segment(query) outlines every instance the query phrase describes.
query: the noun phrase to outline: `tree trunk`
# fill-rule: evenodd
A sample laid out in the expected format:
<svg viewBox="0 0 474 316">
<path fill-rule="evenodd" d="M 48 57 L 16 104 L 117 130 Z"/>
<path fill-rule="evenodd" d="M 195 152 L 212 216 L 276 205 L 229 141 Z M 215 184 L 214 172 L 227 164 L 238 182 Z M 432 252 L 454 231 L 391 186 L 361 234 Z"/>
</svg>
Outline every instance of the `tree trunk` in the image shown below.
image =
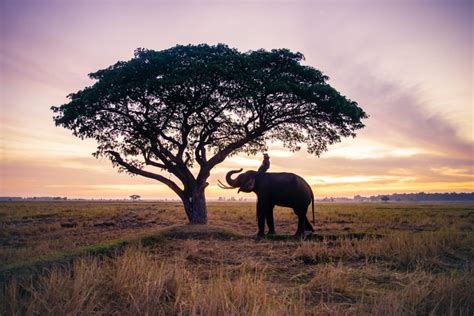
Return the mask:
<svg viewBox="0 0 474 316">
<path fill-rule="evenodd" d="M 207 209 L 204 190 L 205 190 L 206 185 L 201 186 L 197 186 L 188 191 L 188 193 L 183 200 L 184 208 L 190 224 L 207 224 Z"/>
</svg>

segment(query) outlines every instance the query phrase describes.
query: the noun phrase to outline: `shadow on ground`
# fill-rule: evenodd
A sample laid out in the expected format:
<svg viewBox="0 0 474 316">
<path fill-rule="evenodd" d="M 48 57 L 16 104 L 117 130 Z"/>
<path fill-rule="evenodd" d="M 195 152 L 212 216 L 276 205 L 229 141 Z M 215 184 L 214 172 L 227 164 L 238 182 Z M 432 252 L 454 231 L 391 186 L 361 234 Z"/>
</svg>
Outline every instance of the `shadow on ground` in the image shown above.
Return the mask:
<svg viewBox="0 0 474 316">
<path fill-rule="evenodd" d="M 159 236 L 178 239 L 206 239 L 229 240 L 244 239 L 286 241 L 302 241 L 301 237 L 290 234 L 283 234 L 267 235 L 264 237 L 258 237 L 255 235 L 247 235 L 241 232 L 228 227 L 212 225 L 176 225 L 163 229 L 159 231 Z M 355 239 L 378 239 L 384 237 L 379 234 L 358 232 L 344 233 L 334 232 L 336 233 L 311 234 L 304 237 L 303 240 L 320 241 L 326 240 Z"/>
</svg>

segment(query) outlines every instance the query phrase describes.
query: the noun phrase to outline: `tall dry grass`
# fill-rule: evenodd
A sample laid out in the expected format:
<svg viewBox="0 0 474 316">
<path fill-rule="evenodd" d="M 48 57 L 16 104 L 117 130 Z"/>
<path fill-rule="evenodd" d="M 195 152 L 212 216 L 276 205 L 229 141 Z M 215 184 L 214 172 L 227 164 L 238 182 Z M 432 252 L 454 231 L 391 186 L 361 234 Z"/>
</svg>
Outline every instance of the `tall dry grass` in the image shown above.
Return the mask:
<svg viewBox="0 0 474 316">
<path fill-rule="evenodd" d="M 300 313 L 305 306 L 301 304 L 292 305 L 296 302 L 291 295 L 282 293 L 276 295 L 277 291 L 264 281 L 263 275 L 252 275 L 243 271 L 233 277 L 220 267 L 203 280 L 198 278 L 182 265 L 171 265 L 155 259 L 152 254 L 137 248 L 130 248 L 114 259 L 102 261 L 92 258 L 81 259 L 68 268 L 55 268 L 35 282 L 18 284 L 14 281 L 10 282 L 3 294 L 4 308 L 7 315 L 101 315 L 110 314 L 131 315 L 281 315 L 291 313 Z"/>
<path fill-rule="evenodd" d="M 441 275 L 431 274 L 424 271 L 419 271 L 401 277 L 397 282 L 402 285 L 399 289 L 388 292 L 376 298 L 372 310 L 374 314 L 383 315 L 471 315 L 474 311 L 474 278 L 471 272 L 453 273 L 446 275 Z"/>
<path fill-rule="evenodd" d="M 365 260 L 366 262 L 383 261 L 388 263 L 393 267 L 403 270 L 419 268 L 423 265 L 430 269 L 434 268 L 441 267 L 444 257 L 448 256 L 462 263 L 464 258 L 465 263 L 469 264 L 468 260 L 469 254 L 472 255 L 474 240 L 474 235 L 472 234 L 449 231 L 440 231 L 436 232 L 424 232 L 415 234 L 404 232 L 391 233 L 384 237 L 379 239 L 370 238 L 358 239 L 349 239 L 345 238 L 335 241 L 324 240 L 323 242 L 303 242 L 295 252 L 293 256 L 309 263 L 332 262 L 342 260 Z M 463 251 L 466 252 L 466 258 L 459 257 L 459 253 Z"/>
<path fill-rule="evenodd" d="M 248 237 L 256 231 L 254 204 L 209 204 L 210 222 L 239 232 L 212 230 L 212 224 L 202 232 L 186 227 L 161 230 L 162 225 L 185 223 L 181 207 L 175 203 L 154 204 L 150 203 L 42 204 L 24 204 L 20 214 L 13 210 L 0 223 L 6 229 L 0 233 L 6 244 L 0 254 L 0 264 L 22 262 L 84 246 L 119 239 L 160 232 L 160 242 L 143 248 L 130 248 L 110 258 L 83 258 L 65 266 L 53 260 L 56 267 L 40 275 L 33 275 L 34 280 L 14 279 L 7 284 L 0 284 L 0 315 L 101 315 L 105 314 L 140 315 L 387 315 L 470 315 L 474 312 L 473 281 L 474 236 L 467 206 L 457 205 L 366 204 L 342 205 L 332 204 L 318 205 L 318 231 L 328 238 L 322 242 L 300 242 L 293 240 L 255 240 Z M 293 233 L 295 216 L 290 210 L 276 209 L 278 233 Z M 40 229 L 38 225 L 51 225 L 37 219 L 46 216 L 56 220 L 72 218 L 82 224 L 76 228 Z M 155 220 L 157 226 L 130 228 L 120 226 L 97 228 L 93 223 L 107 221 L 123 222 L 123 215 L 133 224 Z M 342 237 L 345 230 L 349 233 L 365 232 L 382 238 L 350 239 L 353 234 Z M 18 228 L 31 218 L 33 221 L 23 228 Z M 17 233 L 22 237 L 20 244 L 17 240 Z"/>
<path fill-rule="evenodd" d="M 293 255 L 297 259 L 315 265 L 315 274 L 306 287 L 305 296 L 319 302 L 321 306 L 335 307 L 348 306 L 344 311 L 331 310 L 329 314 L 346 313 L 384 315 L 471 315 L 474 310 L 474 280 L 472 256 L 474 235 L 444 231 L 414 234 L 404 233 L 394 233 L 380 239 L 342 239 L 337 241 L 303 242 Z"/>
<path fill-rule="evenodd" d="M 349 313 L 379 315 L 471 315 L 474 309 L 474 278 L 471 272 L 444 274 L 438 275 L 419 270 L 405 273 L 397 273 L 383 268 L 367 265 L 356 269 L 340 263 L 336 264 L 325 264 L 316 266 L 315 275 L 305 287 L 305 296 L 319 303 L 318 306 L 325 306 L 333 308 L 328 310 L 329 314 Z"/>
<path fill-rule="evenodd" d="M 108 259 L 84 258 L 67 267 L 55 268 L 35 281 L 17 283 L 14 279 L 8 284 L 2 294 L 3 309 L 6 315 L 108 315 L 112 314 L 129 315 L 346 315 L 364 314 L 409 315 L 427 314 L 468 315 L 474 310 L 473 283 L 472 271 L 447 274 L 431 274 L 423 270 L 407 272 L 395 272 L 388 268 L 366 263 L 358 267 L 346 265 L 342 262 L 313 265 L 314 272 L 309 282 L 290 288 L 283 288 L 266 280 L 264 271 L 256 269 L 251 273 L 244 267 L 238 272 L 227 270 L 223 266 L 210 268 L 207 276 L 197 276 L 193 270 L 185 266 L 186 260 L 176 265 L 164 262 L 151 253 L 138 247 L 128 248 L 123 254 Z"/>
</svg>

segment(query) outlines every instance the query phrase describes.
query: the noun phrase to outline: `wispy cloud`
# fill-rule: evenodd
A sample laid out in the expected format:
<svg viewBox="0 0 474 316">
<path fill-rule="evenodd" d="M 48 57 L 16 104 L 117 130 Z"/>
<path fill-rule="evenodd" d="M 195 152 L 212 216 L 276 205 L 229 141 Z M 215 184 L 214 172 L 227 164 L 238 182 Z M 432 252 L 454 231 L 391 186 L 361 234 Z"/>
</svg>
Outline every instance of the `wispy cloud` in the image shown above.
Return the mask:
<svg viewBox="0 0 474 316">
<path fill-rule="evenodd" d="M 412 150 L 418 148 L 427 151 L 458 158 L 471 159 L 474 153 L 474 144 L 461 138 L 455 126 L 450 123 L 448 119 L 433 111 L 429 105 L 421 97 L 420 87 L 408 86 L 395 82 L 395 78 L 389 79 L 372 74 L 370 65 L 352 65 L 350 69 L 344 68 L 352 74 L 360 74 L 358 80 L 343 82 L 346 92 L 359 102 L 370 115 L 366 123 L 367 127 L 360 133 L 359 138 L 364 138 L 396 148 Z"/>
</svg>

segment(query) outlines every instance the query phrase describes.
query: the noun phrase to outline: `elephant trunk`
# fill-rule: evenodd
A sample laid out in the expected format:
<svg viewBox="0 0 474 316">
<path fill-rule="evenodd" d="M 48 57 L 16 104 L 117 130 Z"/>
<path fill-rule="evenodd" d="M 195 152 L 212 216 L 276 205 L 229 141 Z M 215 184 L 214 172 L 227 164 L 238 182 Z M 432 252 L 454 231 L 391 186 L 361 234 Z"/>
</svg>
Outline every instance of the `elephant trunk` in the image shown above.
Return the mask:
<svg viewBox="0 0 474 316">
<path fill-rule="evenodd" d="M 231 178 L 231 177 L 233 174 L 242 172 L 243 169 L 242 168 L 238 170 L 233 170 L 229 171 L 226 175 L 226 180 L 228 184 L 232 187 L 238 187 L 237 181 L 236 180 Z"/>
</svg>

